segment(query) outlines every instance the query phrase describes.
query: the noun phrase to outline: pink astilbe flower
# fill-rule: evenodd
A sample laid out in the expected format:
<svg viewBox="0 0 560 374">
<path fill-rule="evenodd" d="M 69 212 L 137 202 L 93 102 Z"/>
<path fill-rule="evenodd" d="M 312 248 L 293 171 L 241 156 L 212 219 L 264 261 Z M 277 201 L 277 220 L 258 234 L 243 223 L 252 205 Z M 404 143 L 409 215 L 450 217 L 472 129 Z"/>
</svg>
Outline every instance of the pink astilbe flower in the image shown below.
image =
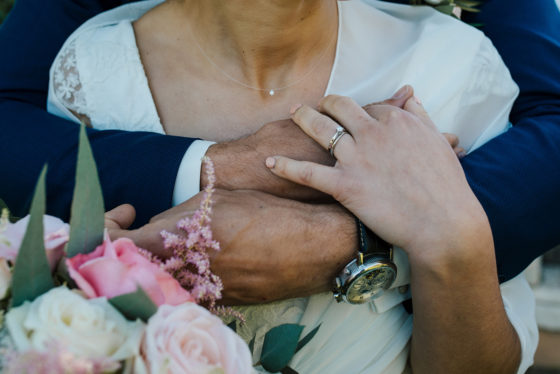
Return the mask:
<svg viewBox="0 0 560 374">
<path fill-rule="evenodd" d="M 216 307 L 216 301 L 222 297 L 223 284 L 220 278 L 211 272 L 209 250 L 220 251 L 219 242 L 213 239 L 212 231 L 210 226 L 212 209 L 212 196 L 214 191 L 215 177 L 213 164 L 210 159 L 204 157 L 203 162 L 208 178 L 208 183 L 205 189 L 202 201 L 199 208 L 192 217 L 182 219 L 177 224 L 177 228 L 184 234 L 180 235 L 164 231 L 160 232 L 166 249 L 172 250 L 173 256 L 163 264 L 163 268 L 175 277 L 183 287 L 187 289 L 199 304 L 204 302 L 212 312 Z"/>
</svg>

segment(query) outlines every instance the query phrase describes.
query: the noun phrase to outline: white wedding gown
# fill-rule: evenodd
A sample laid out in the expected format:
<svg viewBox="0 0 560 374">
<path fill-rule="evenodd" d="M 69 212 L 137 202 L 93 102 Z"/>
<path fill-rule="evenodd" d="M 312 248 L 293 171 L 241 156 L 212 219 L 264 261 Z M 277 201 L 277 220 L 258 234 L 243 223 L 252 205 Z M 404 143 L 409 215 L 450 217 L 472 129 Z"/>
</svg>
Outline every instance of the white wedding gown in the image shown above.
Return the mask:
<svg viewBox="0 0 560 374">
<path fill-rule="evenodd" d="M 458 135 L 464 148 L 472 150 L 508 128 L 508 115 L 518 91 L 500 57 L 488 39 L 479 31 L 427 7 L 412 7 L 376 1 L 339 1 L 339 31 L 336 57 L 326 94 L 338 94 L 353 97 L 360 105 L 383 100 L 404 84 L 411 84 L 440 130 Z M 95 128 L 164 133 L 139 55 L 131 23 L 163 0 L 151 0 L 130 4 L 95 17 L 76 31 L 64 45 L 51 70 L 48 110 L 56 115 L 80 122 L 72 112 L 87 115 Z M 355 306 L 336 303 L 328 293 L 264 305 L 241 308 L 249 323 L 237 330 L 247 342 L 256 335 L 254 360 L 258 362 L 263 336 L 270 328 L 283 323 L 298 323 L 306 326 L 302 336 L 320 324 L 320 330 L 310 343 L 295 356 L 289 366 L 301 373 L 406 373 L 413 319 L 400 304 L 410 293 L 396 288 L 370 304 Z M 525 277 L 521 275 L 500 286 L 507 313 L 521 340 L 523 357 L 518 373 L 523 373 L 531 365 L 538 338 L 534 314 L 534 299 Z M 397 285 L 408 284 L 408 264 L 402 252 L 397 252 L 399 273 Z"/>
</svg>

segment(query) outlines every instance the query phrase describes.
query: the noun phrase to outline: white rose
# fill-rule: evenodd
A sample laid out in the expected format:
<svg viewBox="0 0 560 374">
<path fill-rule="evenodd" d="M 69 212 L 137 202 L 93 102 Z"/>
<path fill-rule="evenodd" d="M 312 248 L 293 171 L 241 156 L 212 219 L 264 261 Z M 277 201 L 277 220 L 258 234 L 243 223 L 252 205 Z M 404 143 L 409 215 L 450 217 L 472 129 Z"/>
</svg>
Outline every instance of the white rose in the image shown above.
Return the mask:
<svg viewBox="0 0 560 374">
<path fill-rule="evenodd" d="M 9 267 L 6 259 L 2 258 L 0 258 L 0 300 L 3 300 L 7 295 L 11 285 L 12 274 Z"/>
<path fill-rule="evenodd" d="M 88 300 L 64 287 L 60 287 L 51 290 L 31 303 L 27 302 L 21 306 L 10 310 L 6 316 L 6 325 L 18 351 L 22 352 L 31 349 L 42 351 L 48 350 L 49 344 L 55 343 L 63 345 L 64 349 L 78 356 L 86 358 L 106 358 L 115 361 L 119 361 L 134 357 L 138 354 L 144 328 L 144 324 L 140 321 L 132 322 L 128 321 L 104 298 L 92 299 Z"/>
<path fill-rule="evenodd" d="M 423 0 L 427 3 L 433 5 L 437 5 L 443 2 L 443 0 Z"/>
<path fill-rule="evenodd" d="M 242 339 L 218 318 L 200 306 L 193 303 L 186 303 L 176 306 L 162 305 L 157 313 L 149 319 L 142 347 L 142 355 L 149 372 L 153 374 L 165 373 L 172 374 L 245 374 L 254 373 L 248 347 Z"/>
</svg>

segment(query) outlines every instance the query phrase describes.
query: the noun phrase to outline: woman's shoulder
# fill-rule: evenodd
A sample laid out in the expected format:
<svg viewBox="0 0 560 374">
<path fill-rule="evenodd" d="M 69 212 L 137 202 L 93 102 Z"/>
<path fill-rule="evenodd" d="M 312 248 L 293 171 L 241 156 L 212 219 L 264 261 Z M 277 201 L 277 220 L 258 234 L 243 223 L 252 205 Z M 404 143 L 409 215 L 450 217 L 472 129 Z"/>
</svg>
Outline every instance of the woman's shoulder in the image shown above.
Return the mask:
<svg viewBox="0 0 560 374">
<path fill-rule="evenodd" d="M 89 21 L 74 32 L 66 42 L 57 56 L 51 69 L 49 88 L 49 111 L 77 122 L 84 120 L 96 128 L 107 129 L 139 130 L 162 132 L 157 111 L 153 102 L 138 50 L 132 22 L 161 1 L 148 1 L 141 8 L 134 3 L 100 15 Z"/>
</svg>

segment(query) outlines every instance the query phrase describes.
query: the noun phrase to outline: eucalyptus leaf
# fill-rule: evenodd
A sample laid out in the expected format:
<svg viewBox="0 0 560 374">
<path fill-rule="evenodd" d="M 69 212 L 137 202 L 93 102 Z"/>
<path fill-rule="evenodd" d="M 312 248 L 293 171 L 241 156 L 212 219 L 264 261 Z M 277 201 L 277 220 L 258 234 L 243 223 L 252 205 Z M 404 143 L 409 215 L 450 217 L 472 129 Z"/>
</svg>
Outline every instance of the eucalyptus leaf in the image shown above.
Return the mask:
<svg viewBox="0 0 560 374">
<path fill-rule="evenodd" d="M 298 372 L 288 366 L 286 367 L 281 370 L 281 374 L 299 374 Z"/>
<path fill-rule="evenodd" d="M 49 290 L 54 287 L 54 284 L 45 250 L 43 218 L 46 207 L 46 175 L 47 167 L 45 166 L 41 172 L 35 191 L 31 206 L 29 221 L 24 237 L 21 244 L 14 268 L 12 282 L 12 306 L 16 307 L 22 304 L 26 301 L 32 301 Z"/>
<path fill-rule="evenodd" d="M 445 14 L 449 15 L 453 14 L 453 11 L 455 7 L 454 5 L 437 5 L 439 6 L 435 6 L 435 9 Z"/>
<path fill-rule="evenodd" d="M 455 3 L 459 6 L 476 7 L 482 4 L 482 1 L 463 0 L 456 0 Z"/>
<path fill-rule="evenodd" d="M 302 349 L 305 345 L 307 345 L 316 334 L 321 326 L 321 324 L 320 323 L 317 327 L 310 332 L 302 339 L 298 342 L 296 349 L 296 353 Z"/>
<path fill-rule="evenodd" d="M 255 338 L 254 336 L 249 343 L 248 346 L 251 353 L 255 352 L 254 351 L 254 348 Z"/>
<path fill-rule="evenodd" d="M 136 292 L 131 293 L 118 296 L 109 299 L 109 302 L 127 318 L 131 320 L 140 319 L 147 322 L 149 318 L 157 312 L 157 307 L 142 288 L 138 287 Z"/>
<path fill-rule="evenodd" d="M 84 124 L 80 131 L 80 138 L 76 176 L 76 181 L 71 211 L 70 232 L 70 238 L 66 250 L 69 258 L 81 253 L 85 254 L 92 251 L 103 242 L 104 230 L 104 215 L 105 211 L 102 192 L 95 163 L 92 152 L 86 133 Z"/>
<path fill-rule="evenodd" d="M 295 354 L 299 339 L 304 327 L 296 324 L 284 324 L 271 329 L 271 330 L 266 333 L 264 340 L 260 361 L 263 368 L 270 372 L 276 372 L 280 371 L 286 367 Z"/>
</svg>

